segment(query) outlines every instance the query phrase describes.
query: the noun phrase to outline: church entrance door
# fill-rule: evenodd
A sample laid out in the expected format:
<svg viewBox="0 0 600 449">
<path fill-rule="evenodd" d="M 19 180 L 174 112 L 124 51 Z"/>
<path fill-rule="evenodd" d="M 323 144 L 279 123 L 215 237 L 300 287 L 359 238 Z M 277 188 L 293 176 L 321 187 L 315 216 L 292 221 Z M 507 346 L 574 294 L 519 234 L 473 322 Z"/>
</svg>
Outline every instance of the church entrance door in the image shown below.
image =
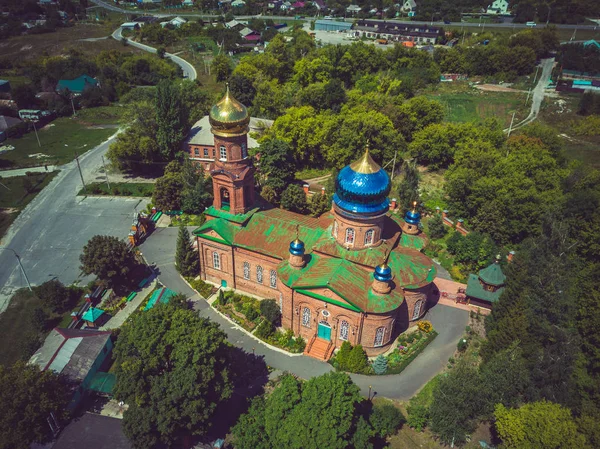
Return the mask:
<svg viewBox="0 0 600 449">
<path fill-rule="evenodd" d="M 317 337 L 329 341 L 331 340 L 331 329 L 330 325 L 326 322 L 319 322 L 318 327 L 318 332 Z"/>
</svg>

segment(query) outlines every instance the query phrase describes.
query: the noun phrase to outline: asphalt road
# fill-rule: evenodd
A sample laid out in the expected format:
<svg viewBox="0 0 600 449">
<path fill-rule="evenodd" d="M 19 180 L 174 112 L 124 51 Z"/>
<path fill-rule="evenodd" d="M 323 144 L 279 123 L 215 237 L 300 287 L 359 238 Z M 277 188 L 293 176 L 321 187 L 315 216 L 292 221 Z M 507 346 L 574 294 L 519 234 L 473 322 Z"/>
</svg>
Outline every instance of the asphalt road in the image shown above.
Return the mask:
<svg viewBox="0 0 600 449">
<path fill-rule="evenodd" d="M 32 285 L 38 285 L 50 279 L 57 278 L 67 285 L 79 280 L 84 284 L 92 279 L 81 275 L 79 268 L 79 257 L 83 247 L 91 237 L 98 234 L 114 236 L 125 239 L 129 231 L 135 209 L 145 209 L 147 200 L 112 197 L 76 197 L 82 186 L 76 162 L 73 161 L 60 167 L 60 171 L 52 181 L 22 212 L 11 227 L 2 242 L 2 246 L 15 250 L 20 256 L 26 273 Z M 9 251 L 0 251 L 0 312 L 4 311 L 8 304 L 10 298 L 16 289 L 27 286 L 19 269 L 14 254 Z M 101 157 L 105 152 L 114 137 L 79 157 L 84 179 L 88 182 L 97 180 L 97 168 L 102 165 Z"/>
<path fill-rule="evenodd" d="M 526 24 L 506 23 L 491 23 L 483 24 L 475 22 L 452 22 L 447 24 L 442 21 L 406 21 L 390 19 L 384 22 L 403 24 L 418 24 L 434 26 L 460 26 L 476 28 L 528 28 Z M 184 13 L 173 11 L 173 13 L 158 13 L 151 11 L 123 9 L 102 0 L 92 0 L 93 3 L 106 9 L 124 14 L 153 16 L 158 17 L 171 17 L 175 15 L 186 17 L 192 17 L 215 18 L 222 17 L 222 15 L 216 15 L 197 13 Z M 570 29 L 590 29 L 594 30 L 598 28 L 598 25 L 580 25 L 558 24 L 548 24 L 557 28 Z M 292 20 L 293 18 L 289 16 L 277 16 L 265 15 L 264 18 L 276 20 Z M 261 15 L 235 16 L 238 19 L 242 20 L 264 17 Z M 345 18 L 344 21 L 349 22 L 353 22 L 357 18 Z M 314 17 L 304 17 L 307 22 L 317 19 Z M 544 23 L 537 23 L 538 28 L 548 26 Z M 369 19 L 370 20 L 384 21 L 385 20 Z"/>
<path fill-rule="evenodd" d="M 165 53 L 165 58 L 169 59 L 181 67 L 183 72 L 183 77 L 193 81 L 197 78 L 197 74 L 196 70 L 190 63 L 183 59 L 175 55 L 169 53 Z M 129 45 L 133 46 L 151 53 L 156 53 L 156 48 L 143 44 L 134 41 L 130 39 L 125 38 Z M 120 27 L 112 33 L 112 37 L 116 40 L 120 41 L 124 38 L 122 35 L 122 28 Z"/>
<path fill-rule="evenodd" d="M 186 294 L 195 302 L 195 308 L 200 314 L 220 324 L 227 335 L 230 342 L 248 352 L 254 351 L 258 355 L 263 356 L 266 363 L 270 366 L 283 371 L 289 371 L 305 379 L 321 375 L 334 369 L 331 365 L 303 355 L 291 356 L 269 348 L 245 333 L 237 326 L 224 319 L 209 306 L 207 302 L 196 293 L 181 279 L 174 266 L 174 254 L 178 228 L 159 228 L 140 246 L 147 263 L 156 263 L 159 281 L 171 289 Z M 437 304 L 428 312 L 427 319 L 431 320 L 439 335 L 403 372 L 397 375 L 377 376 L 351 375 L 352 379 L 361 389 L 362 394 L 366 396 L 370 386 L 380 396 L 406 400 L 413 396 L 421 387 L 444 368 L 448 360 L 452 356 L 468 322 L 468 313 L 462 310 Z M 195 228 L 189 227 L 190 233 Z"/>
</svg>

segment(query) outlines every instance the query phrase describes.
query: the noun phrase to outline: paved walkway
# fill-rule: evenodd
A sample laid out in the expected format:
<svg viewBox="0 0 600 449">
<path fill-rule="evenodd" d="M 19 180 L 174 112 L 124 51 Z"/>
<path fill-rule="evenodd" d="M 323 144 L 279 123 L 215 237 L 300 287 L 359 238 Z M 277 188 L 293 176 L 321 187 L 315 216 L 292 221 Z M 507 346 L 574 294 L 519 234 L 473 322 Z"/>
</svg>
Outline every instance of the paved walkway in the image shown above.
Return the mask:
<svg viewBox="0 0 600 449">
<path fill-rule="evenodd" d="M 160 281 L 170 289 L 186 294 L 195 304 L 194 308 L 202 315 L 219 324 L 226 333 L 230 342 L 246 351 L 262 356 L 268 365 L 282 371 L 289 371 L 305 379 L 321 375 L 334 369 L 331 365 L 303 355 L 294 357 L 275 351 L 255 340 L 219 314 L 202 298 L 181 279 L 174 266 L 174 254 L 178 228 L 159 228 L 145 241 L 141 248 L 147 262 L 156 264 Z M 461 309 L 438 304 L 427 313 L 426 318 L 430 320 L 440 335 L 400 374 L 385 376 L 370 376 L 351 374 L 352 379 L 361 389 L 362 393 L 366 396 L 370 386 L 380 396 L 406 400 L 413 396 L 421 387 L 445 367 L 448 359 L 452 356 L 468 322 L 468 313 Z M 195 227 L 188 227 L 191 232 Z"/>
<path fill-rule="evenodd" d="M 147 295 L 155 289 L 158 280 L 154 277 L 143 289 L 139 290 L 135 298 L 131 301 L 127 303 L 125 307 L 109 320 L 105 325 L 100 328 L 100 330 L 111 330 L 120 327 L 134 311 L 138 309 Z"/>
<path fill-rule="evenodd" d="M 27 174 L 27 172 L 33 172 L 37 173 L 42 172 L 52 172 L 59 169 L 59 167 L 54 165 L 48 165 L 47 168 L 43 166 L 32 167 L 19 169 L 7 170 L 0 170 L 0 178 L 7 178 L 12 177 L 23 176 Z"/>
</svg>

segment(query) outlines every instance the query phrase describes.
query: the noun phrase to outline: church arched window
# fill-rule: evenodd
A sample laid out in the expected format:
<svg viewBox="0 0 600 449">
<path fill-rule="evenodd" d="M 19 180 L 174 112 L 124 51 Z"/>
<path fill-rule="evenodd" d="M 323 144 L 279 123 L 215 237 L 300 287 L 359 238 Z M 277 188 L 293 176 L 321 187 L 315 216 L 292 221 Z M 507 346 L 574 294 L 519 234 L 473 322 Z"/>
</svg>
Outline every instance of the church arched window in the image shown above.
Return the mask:
<svg viewBox="0 0 600 449">
<path fill-rule="evenodd" d="M 256 278 L 257 282 L 262 284 L 263 282 L 263 268 L 259 265 L 257 265 L 256 270 Z"/>
<path fill-rule="evenodd" d="M 270 287 L 272 288 L 276 288 L 277 286 L 277 272 L 274 270 L 270 270 Z"/>
<path fill-rule="evenodd" d="M 340 325 L 340 337 L 339 335 L 340 340 L 348 341 L 349 329 L 349 324 L 346 320 L 342 320 L 341 324 Z"/>
<path fill-rule="evenodd" d="M 421 310 L 423 302 L 424 301 L 420 300 L 416 302 L 414 306 L 412 320 L 413 320 L 417 319 L 420 315 Z"/>
<path fill-rule="evenodd" d="M 308 307 L 304 307 L 302 313 L 302 325 L 306 327 L 310 327 L 311 313 L 310 309 Z"/>
<path fill-rule="evenodd" d="M 364 242 L 365 246 L 372 245 L 374 240 L 374 231 L 373 229 L 369 229 L 365 234 L 365 237 Z"/>
<path fill-rule="evenodd" d="M 374 343 L 375 348 L 383 345 L 384 336 L 385 332 L 385 328 L 383 327 L 379 327 L 376 331 Z"/>
<path fill-rule="evenodd" d="M 355 236 L 355 232 L 353 228 L 347 228 L 346 230 L 345 239 L 345 243 L 349 245 L 353 245 L 354 243 Z"/>
<path fill-rule="evenodd" d="M 225 161 L 227 160 L 227 154 L 226 147 L 223 145 L 221 145 L 220 148 L 220 160 Z"/>
<path fill-rule="evenodd" d="M 221 268 L 220 260 L 220 256 L 217 252 L 213 252 L 213 268 L 220 270 Z"/>
<path fill-rule="evenodd" d="M 244 262 L 243 265 L 243 275 L 244 279 L 249 280 L 250 278 L 250 263 L 248 262 Z"/>
</svg>

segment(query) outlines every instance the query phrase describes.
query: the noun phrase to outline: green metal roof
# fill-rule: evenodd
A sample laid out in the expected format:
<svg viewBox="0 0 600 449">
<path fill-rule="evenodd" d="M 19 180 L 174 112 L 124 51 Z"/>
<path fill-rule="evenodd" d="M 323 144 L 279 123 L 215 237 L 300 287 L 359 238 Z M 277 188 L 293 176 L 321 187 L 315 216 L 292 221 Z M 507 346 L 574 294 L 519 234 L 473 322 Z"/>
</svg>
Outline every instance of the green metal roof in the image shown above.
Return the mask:
<svg viewBox="0 0 600 449">
<path fill-rule="evenodd" d="M 104 310 L 92 307 L 90 307 L 82 316 L 83 320 L 94 323 L 98 318 L 104 314 Z"/>
<path fill-rule="evenodd" d="M 226 211 L 218 209 L 213 206 L 211 206 L 205 211 L 205 215 L 209 215 L 216 218 L 222 218 L 229 221 L 239 224 L 243 224 L 259 210 L 259 208 L 255 208 L 244 214 L 232 214 Z"/>
<path fill-rule="evenodd" d="M 151 309 L 158 303 L 167 304 L 171 298 L 177 294 L 177 293 L 165 287 L 156 290 L 152 295 L 150 299 L 144 309 L 144 311 Z"/>
<path fill-rule="evenodd" d="M 88 390 L 106 394 L 111 395 L 116 382 L 116 376 L 114 373 L 98 372 L 92 377 L 89 387 L 88 385 Z"/>
<path fill-rule="evenodd" d="M 481 283 L 479 277 L 474 274 L 470 274 L 468 279 L 466 293 L 467 296 L 471 297 L 492 303 L 497 302 L 500 296 L 504 290 L 504 287 L 501 287 L 497 290 L 493 292 L 486 290 Z"/>
<path fill-rule="evenodd" d="M 485 268 L 479 271 L 479 278 L 487 284 L 497 286 L 503 285 L 505 283 L 506 277 L 502 271 L 499 263 L 493 263 Z"/>
<path fill-rule="evenodd" d="M 205 223 L 193 232 L 196 236 L 208 239 L 209 240 L 213 240 L 230 245 L 232 245 L 236 234 L 241 228 L 227 220 L 220 218 L 215 218 L 205 222 Z M 206 231 L 212 230 L 218 234 L 223 239 L 221 240 L 212 236 L 206 235 Z"/>
<path fill-rule="evenodd" d="M 58 91 L 62 91 L 67 89 L 71 92 L 76 93 L 81 93 L 88 88 L 98 86 L 98 81 L 93 78 L 86 75 L 81 75 L 81 76 L 72 80 L 59 80 L 56 90 Z"/>
</svg>

